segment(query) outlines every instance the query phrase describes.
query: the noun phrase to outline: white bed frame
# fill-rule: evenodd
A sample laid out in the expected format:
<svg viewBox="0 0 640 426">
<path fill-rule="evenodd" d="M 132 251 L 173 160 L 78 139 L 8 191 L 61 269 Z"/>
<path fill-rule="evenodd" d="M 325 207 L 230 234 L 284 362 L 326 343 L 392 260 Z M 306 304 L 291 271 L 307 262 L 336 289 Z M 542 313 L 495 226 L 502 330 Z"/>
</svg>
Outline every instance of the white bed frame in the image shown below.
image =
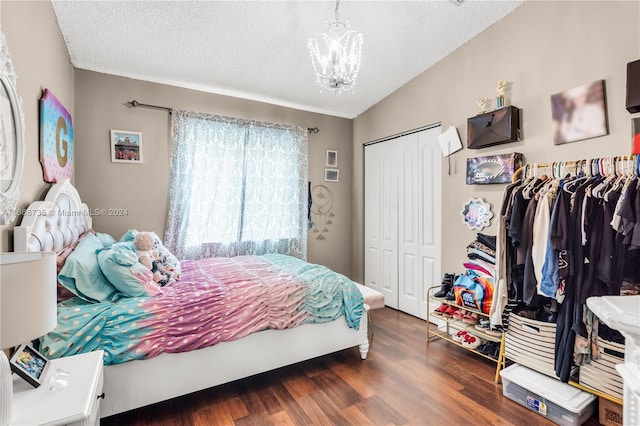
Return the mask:
<svg viewBox="0 0 640 426">
<path fill-rule="evenodd" d="M 350 329 L 344 319 L 322 324 L 309 324 L 286 330 L 268 330 L 253 334 L 236 341 L 220 343 L 210 347 L 183 353 L 164 353 L 154 358 L 113 365 L 104 367 L 104 400 L 100 407 L 102 418 L 211 387 L 337 351 L 358 346 L 361 358 L 366 359 L 369 347 L 367 332 L 367 313 L 369 307 L 365 304 L 365 312 L 362 316 L 359 330 Z M 93 225 L 88 207 L 82 202 L 76 189 L 67 180 L 52 186 L 43 201 L 33 202 L 27 210 L 20 225 L 14 228 L 14 241 L 15 251 L 57 251 L 69 245 Z"/>
</svg>

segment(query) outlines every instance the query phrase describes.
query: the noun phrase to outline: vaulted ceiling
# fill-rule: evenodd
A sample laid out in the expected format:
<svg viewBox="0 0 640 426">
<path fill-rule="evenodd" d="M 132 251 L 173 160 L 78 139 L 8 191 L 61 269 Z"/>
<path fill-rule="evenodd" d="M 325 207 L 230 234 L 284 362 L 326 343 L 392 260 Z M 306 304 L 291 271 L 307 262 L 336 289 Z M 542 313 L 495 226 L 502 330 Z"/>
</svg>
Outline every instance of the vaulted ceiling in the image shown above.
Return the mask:
<svg viewBox="0 0 640 426">
<path fill-rule="evenodd" d="M 52 4 L 73 65 L 78 68 L 254 100 L 341 117 L 354 118 L 436 63 L 482 31 L 520 6 L 524 1 L 495 0 L 341 1 L 339 7 L 340 21 L 350 19 L 352 29 L 360 31 L 364 37 L 361 69 L 354 91 L 340 94 L 320 89 L 316 82 L 307 45 L 307 38 L 326 29 L 329 21 L 334 21 L 335 2 L 306 0 L 285 1 L 80 1 L 53 0 Z"/>
</svg>

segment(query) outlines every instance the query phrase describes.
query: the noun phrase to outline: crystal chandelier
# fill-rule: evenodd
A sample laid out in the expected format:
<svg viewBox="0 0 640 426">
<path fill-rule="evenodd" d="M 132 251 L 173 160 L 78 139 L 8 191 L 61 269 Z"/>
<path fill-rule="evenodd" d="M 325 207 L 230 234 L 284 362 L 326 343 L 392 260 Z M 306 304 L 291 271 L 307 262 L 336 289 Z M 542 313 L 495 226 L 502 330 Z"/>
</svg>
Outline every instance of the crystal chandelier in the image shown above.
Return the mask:
<svg viewBox="0 0 640 426">
<path fill-rule="evenodd" d="M 340 0 L 337 0 L 334 15 L 336 20 L 322 33 L 316 34 L 308 39 L 308 45 L 314 70 L 316 75 L 316 79 L 321 89 L 325 88 L 333 91 L 336 95 L 343 91 L 349 91 L 353 89 L 359 71 L 363 38 L 361 33 L 349 29 L 350 25 L 348 20 L 343 23 L 339 21 L 338 9 Z"/>
</svg>

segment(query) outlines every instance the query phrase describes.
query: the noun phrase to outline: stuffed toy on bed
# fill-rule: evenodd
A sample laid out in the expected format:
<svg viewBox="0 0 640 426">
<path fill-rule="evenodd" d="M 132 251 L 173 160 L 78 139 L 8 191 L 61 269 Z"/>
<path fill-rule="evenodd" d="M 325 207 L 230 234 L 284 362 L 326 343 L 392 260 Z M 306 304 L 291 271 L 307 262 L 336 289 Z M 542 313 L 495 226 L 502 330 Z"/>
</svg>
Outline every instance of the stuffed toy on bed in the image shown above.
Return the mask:
<svg viewBox="0 0 640 426">
<path fill-rule="evenodd" d="M 149 268 L 153 274 L 153 281 L 163 286 L 167 284 L 170 278 L 169 275 L 162 264 L 160 264 L 155 260 L 158 256 L 158 252 L 155 248 L 155 244 L 153 236 L 148 232 L 138 232 L 134 237 L 133 241 L 135 249 L 139 259 L 139 262 Z"/>
<path fill-rule="evenodd" d="M 142 237 L 137 237 L 145 240 L 142 251 L 149 250 L 154 250 L 155 260 L 159 271 L 163 278 L 159 283 L 163 285 L 181 279 L 181 270 L 180 263 L 176 257 L 163 245 L 159 237 L 153 232 L 147 232 L 131 229 L 122 236 L 121 241 L 128 241 L 133 242 L 135 247 L 135 240 L 138 235 L 142 235 Z M 151 243 L 148 242 L 149 236 L 151 239 Z"/>
</svg>

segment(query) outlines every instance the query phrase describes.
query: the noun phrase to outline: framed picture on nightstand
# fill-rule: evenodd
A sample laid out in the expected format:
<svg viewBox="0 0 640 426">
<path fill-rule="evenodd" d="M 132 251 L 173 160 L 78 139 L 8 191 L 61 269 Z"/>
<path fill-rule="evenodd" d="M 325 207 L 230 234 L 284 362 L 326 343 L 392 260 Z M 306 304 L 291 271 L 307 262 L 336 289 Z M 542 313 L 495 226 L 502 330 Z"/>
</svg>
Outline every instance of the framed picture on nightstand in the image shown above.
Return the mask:
<svg viewBox="0 0 640 426">
<path fill-rule="evenodd" d="M 46 374 L 47 369 L 50 365 L 50 361 L 29 344 L 23 344 L 15 351 L 10 360 L 10 364 L 11 370 L 27 382 L 36 388 L 40 386 Z"/>
</svg>

